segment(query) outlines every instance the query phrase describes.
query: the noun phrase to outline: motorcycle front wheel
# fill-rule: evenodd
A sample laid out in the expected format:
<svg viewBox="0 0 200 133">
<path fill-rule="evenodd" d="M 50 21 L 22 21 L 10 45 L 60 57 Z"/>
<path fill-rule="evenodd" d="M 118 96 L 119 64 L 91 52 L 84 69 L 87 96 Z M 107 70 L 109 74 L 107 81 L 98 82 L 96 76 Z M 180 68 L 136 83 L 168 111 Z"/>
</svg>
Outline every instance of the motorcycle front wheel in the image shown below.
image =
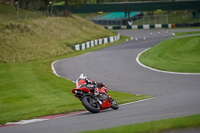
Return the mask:
<svg viewBox="0 0 200 133">
<path fill-rule="evenodd" d="M 112 109 L 117 110 L 119 107 L 118 103 L 111 97 L 110 96 L 111 103 L 111 107 Z"/>
<path fill-rule="evenodd" d="M 95 101 L 94 97 L 90 96 L 86 96 L 84 97 L 83 97 L 81 101 L 83 106 L 89 111 L 92 113 L 98 113 L 100 110 L 100 106 L 96 100 Z"/>
</svg>

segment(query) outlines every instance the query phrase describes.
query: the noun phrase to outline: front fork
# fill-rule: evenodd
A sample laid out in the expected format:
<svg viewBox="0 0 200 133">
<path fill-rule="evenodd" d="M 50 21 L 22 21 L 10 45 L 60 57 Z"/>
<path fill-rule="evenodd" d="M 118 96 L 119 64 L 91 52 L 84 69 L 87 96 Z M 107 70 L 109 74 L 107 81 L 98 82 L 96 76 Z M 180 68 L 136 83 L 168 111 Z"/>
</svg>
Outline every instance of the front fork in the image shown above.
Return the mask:
<svg viewBox="0 0 200 133">
<path fill-rule="evenodd" d="M 102 106 L 102 102 L 99 98 L 94 95 L 93 94 L 93 99 L 94 97 L 95 101 L 99 103 L 100 107 Z"/>
<path fill-rule="evenodd" d="M 89 93 L 88 95 L 92 97 L 93 99 L 91 101 L 93 104 L 98 103 L 100 106 L 101 108 L 102 104 L 102 101 L 97 97 L 93 94 Z"/>
</svg>

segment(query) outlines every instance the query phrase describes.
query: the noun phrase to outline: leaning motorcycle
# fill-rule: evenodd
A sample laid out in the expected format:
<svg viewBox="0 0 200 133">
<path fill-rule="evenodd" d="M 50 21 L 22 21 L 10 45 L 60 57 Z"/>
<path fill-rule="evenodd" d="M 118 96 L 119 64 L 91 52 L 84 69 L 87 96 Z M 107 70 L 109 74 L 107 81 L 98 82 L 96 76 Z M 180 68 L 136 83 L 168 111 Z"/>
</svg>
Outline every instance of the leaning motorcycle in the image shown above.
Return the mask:
<svg viewBox="0 0 200 133">
<path fill-rule="evenodd" d="M 117 110 L 119 107 L 118 103 L 110 96 L 109 96 L 107 88 L 105 85 L 102 86 L 99 91 L 99 95 L 98 96 L 94 95 L 94 88 L 97 86 L 93 85 L 87 85 L 86 87 L 76 88 L 72 90 L 72 92 L 76 98 L 77 98 L 81 101 L 83 106 L 89 111 L 92 113 L 97 113 L 101 110 L 102 110 L 106 109 L 111 108 L 115 110 Z"/>
</svg>

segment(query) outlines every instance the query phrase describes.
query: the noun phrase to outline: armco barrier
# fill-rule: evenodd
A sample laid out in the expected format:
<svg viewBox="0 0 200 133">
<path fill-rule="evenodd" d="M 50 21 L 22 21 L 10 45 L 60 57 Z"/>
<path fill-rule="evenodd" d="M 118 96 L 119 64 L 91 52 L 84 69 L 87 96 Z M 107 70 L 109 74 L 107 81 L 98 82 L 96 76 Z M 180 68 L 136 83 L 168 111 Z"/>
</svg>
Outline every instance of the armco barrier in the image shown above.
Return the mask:
<svg viewBox="0 0 200 133">
<path fill-rule="evenodd" d="M 158 24 L 152 25 L 147 24 L 143 25 L 136 25 L 128 26 L 124 25 L 120 26 L 108 26 L 104 28 L 108 29 L 146 29 L 161 28 L 172 28 L 172 24 Z"/>
<path fill-rule="evenodd" d="M 182 24 L 174 24 L 174 28 L 178 28 L 187 27 L 199 27 L 200 25 L 200 23 L 186 23 Z"/>
<path fill-rule="evenodd" d="M 118 35 L 110 37 L 98 39 L 90 41 L 80 44 L 74 45 L 72 48 L 75 50 L 79 51 L 84 50 L 88 48 L 93 47 L 96 45 L 99 45 L 109 43 L 114 42 L 120 39 L 120 34 L 118 34 Z"/>
<path fill-rule="evenodd" d="M 189 27 L 199 27 L 200 25 L 200 23 L 184 23 L 182 24 L 162 24 L 148 25 L 149 24 L 141 25 L 137 25 L 125 26 L 127 25 L 119 26 L 108 26 L 104 28 L 108 29 L 152 29 L 156 28 L 154 29 L 161 28 L 174 28 Z"/>
</svg>

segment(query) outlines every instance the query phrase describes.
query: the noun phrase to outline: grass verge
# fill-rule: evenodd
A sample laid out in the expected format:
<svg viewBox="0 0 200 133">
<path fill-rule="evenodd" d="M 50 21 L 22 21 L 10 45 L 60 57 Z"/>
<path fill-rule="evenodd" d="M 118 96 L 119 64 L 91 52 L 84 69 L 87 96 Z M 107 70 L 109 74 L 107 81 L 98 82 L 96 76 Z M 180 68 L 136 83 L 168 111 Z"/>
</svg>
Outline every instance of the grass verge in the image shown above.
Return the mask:
<svg viewBox="0 0 200 133">
<path fill-rule="evenodd" d="M 200 29 L 200 27 L 198 26 L 194 27 L 187 27 L 175 28 L 178 29 Z"/>
<path fill-rule="evenodd" d="M 122 133 L 122 132 L 129 133 L 160 133 L 166 131 L 176 130 L 180 129 L 191 128 L 200 127 L 200 115 L 194 115 L 192 116 L 182 117 L 166 119 L 157 121 L 154 121 L 142 123 L 129 125 L 116 127 L 112 128 L 104 129 L 93 131 L 87 131 L 87 133 Z"/>
<path fill-rule="evenodd" d="M 193 37 L 178 38 L 170 39 L 166 40 L 157 45 L 153 47 L 149 50 L 143 53 L 139 58 L 140 62 L 150 67 L 161 70 L 168 71 L 178 72 L 193 73 L 199 73 L 200 71 L 200 45 L 199 36 L 195 36 Z"/>
<path fill-rule="evenodd" d="M 107 30 L 103 27 L 87 21 L 73 14 L 72 17 L 46 17 L 30 20 L 5 22 L 0 25 L 0 63 L 16 62 L 20 62 L 33 60 L 44 59 L 58 56 L 68 54 L 72 51 L 71 46 L 92 40 L 97 39 L 104 38 L 109 36 L 113 36 L 117 34 L 115 31 Z M 1 13 L 0 16 L 1 17 Z"/>
<path fill-rule="evenodd" d="M 196 31 L 192 32 L 178 32 L 174 35 L 177 36 L 183 36 L 187 35 L 200 34 L 200 31 Z"/>
<path fill-rule="evenodd" d="M 0 125 L 8 122 L 18 121 L 24 119 L 29 119 L 53 114 L 64 113 L 81 110 L 85 110 L 80 101 L 74 97 L 71 91 L 74 87 L 76 85 L 72 82 L 63 78 L 56 77 L 53 73 L 50 66 L 52 62 L 59 59 L 66 58 L 82 54 L 88 52 L 100 49 L 105 47 L 102 44 L 97 46 L 80 52 L 74 51 L 70 54 L 63 56 L 56 57 L 48 59 L 44 59 L 35 61 L 24 62 L 18 63 L 14 63 L 0 64 L 0 99 Z M 119 103 L 123 103 L 143 99 L 151 97 L 149 96 L 137 96 L 133 94 L 123 93 L 119 92 L 109 91 L 109 92 Z M 127 37 L 122 36 L 120 41 L 112 43 L 106 45 L 106 47 L 118 44 L 119 43 L 125 42 Z"/>
</svg>

